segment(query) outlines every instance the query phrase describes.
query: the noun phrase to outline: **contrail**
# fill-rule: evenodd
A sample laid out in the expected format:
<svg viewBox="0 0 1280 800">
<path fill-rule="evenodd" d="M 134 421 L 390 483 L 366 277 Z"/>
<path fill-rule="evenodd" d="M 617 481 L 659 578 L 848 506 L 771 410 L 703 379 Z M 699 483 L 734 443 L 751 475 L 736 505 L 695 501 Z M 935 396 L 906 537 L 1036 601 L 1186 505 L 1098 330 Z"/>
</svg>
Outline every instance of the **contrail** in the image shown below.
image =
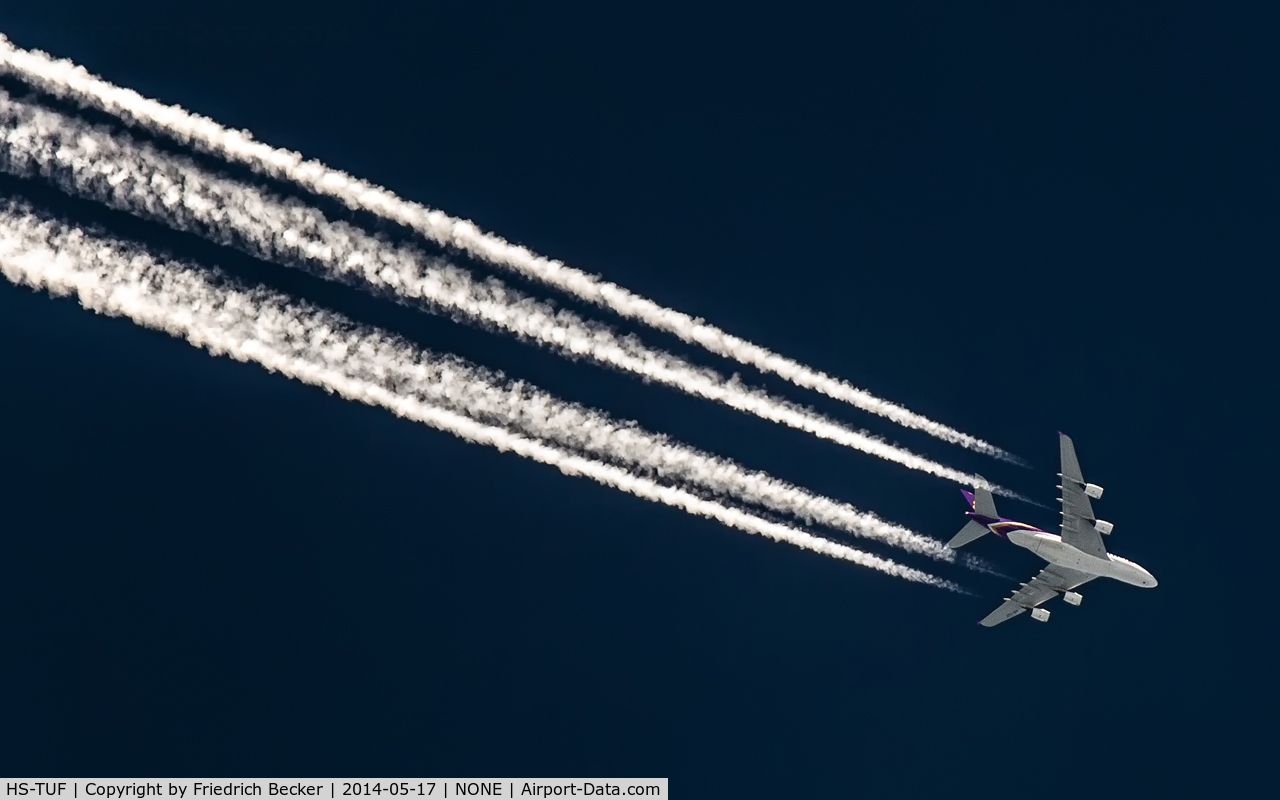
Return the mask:
<svg viewBox="0 0 1280 800">
<path fill-rule="evenodd" d="M 662 306 L 606 280 L 545 257 L 482 230 L 473 223 L 398 197 L 392 192 L 294 153 L 255 141 L 249 132 L 230 130 L 205 117 L 143 97 L 135 91 L 113 85 L 69 61 L 55 59 L 45 53 L 18 48 L 0 34 L 0 70 L 56 97 L 115 115 L 129 123 L 192 148 L 247 167 L 261 175 L 292 182 L 317 195 L 329 197 L 354 210 L 365 211 L 406 226 L 440 245 L 454 248 L 666 332 L 717 354 L 756 368 L 911 428 L 1008 462 L 1025 465 L 1021 459 L 997 447 L 726 332 L 698 318 Z"/>
<path fill-rule="evenodd" d="M 24 207 L 10 203 L 0 211 L 0 266 L 8 280 L 60 296 L 75 295 L 84 307 L 106 315 L 126 317 L 143 326 L 167 332 L 215 354 L 251 362 L 350 399 L 377 406 L 476 443 L 485 444 L 554 466 L 569 475 L 580 475 L 631 494 L 721 522 L 726 525 L 931 586 L 963 592 L 957 585 L 929 574 L 697 496 L 603 462 L 587 458 L 400 392 L 378 357 L 387 335 L 353 325 L 336 315 L 293 303 L 283 296 L 261 289 L 242 289 L 185 264 L 159 260 L 139 248 L 38 217 Z"/>
<path fill-rule="evenodd" d="M 961 553 L 957 555 L 957 563 L 975 571 L 983 573 L 987 575 L 1009 581 L 1016 579 L 1001 572 L 992 564 L 984 559 L 969 553 Z"/>
<path fill-rule="evenodd" d="M 716 457 L 647 431 L 630 422 L 619 423 L 602 412 L 569 403 L 525 383 L 505 383 L 483 369 L 449 357 L 423 360 L 423 354 L 406 344 L 394 346 L 387 341 L 380 352 L 379 362 L 402 391 L 409 391 L 436 404 L 443 404 L 486 422 L 515 428 L 535 438 L 555 441 L 594 456 L 707 489 L 719 495 L 757 504 L 766 508 L 954 563 L 955 553 L 938 542 L 843 503 L 814 494 L 761 472 L 747 470 L 730 460 Z"/>
<path fill-rule="evenodd" d="M 0 90 L 0 165 L 18 175 L 40 175 L 71 193 L 239 248 L 265 259 L 297 264 L 329 278 L 387 293 L 554 348 L 567 356 L 586 358 L 876 456 L 968 486 L 980 485 L 1005 496 L 1026 499 L 1014 492 L 843 425 L 808 409 L 643 344 L 566 310 L 558 310 L 493 280 L 477 281 L 466 271 L 411 248 L 396 246 L 345 223 L 328 221 L 315 209 L 211 172 L 189 160 L 68 116 L 13 99 Z"/>
</svg>

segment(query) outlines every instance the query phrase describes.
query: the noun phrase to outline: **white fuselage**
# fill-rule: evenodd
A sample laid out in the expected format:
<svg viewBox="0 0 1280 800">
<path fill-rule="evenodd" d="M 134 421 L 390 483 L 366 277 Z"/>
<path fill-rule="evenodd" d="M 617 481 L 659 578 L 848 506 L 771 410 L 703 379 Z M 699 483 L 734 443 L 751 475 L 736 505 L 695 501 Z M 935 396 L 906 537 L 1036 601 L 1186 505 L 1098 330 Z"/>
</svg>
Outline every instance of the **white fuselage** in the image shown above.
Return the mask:
<svg viewBox="0 0 1280 800">
<path fill-rule="evenodd" d="M 1103 558 L 1090 555 L 1062 541 L 1061 536 L 1041 531 L 1011 530 L 1004 535 L 1010 542 L 1030 550 L 1051 563 L 1082 572 L 1103 577 L 1109 577 L 1133 585 L 1146 588 L 1156 587 L 1157 582 L 1153 575 L 1142 567 L 1126 559 L 1110 554 Z"/>
</svg>

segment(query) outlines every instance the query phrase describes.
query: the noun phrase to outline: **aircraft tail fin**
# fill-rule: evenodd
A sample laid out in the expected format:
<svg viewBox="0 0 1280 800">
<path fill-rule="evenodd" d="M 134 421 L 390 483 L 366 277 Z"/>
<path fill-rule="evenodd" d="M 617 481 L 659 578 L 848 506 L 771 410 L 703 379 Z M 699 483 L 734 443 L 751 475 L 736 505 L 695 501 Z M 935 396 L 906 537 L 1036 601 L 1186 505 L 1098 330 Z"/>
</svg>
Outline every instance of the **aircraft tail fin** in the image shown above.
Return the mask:
<svg viewBox="0 0 1280 800">
<path fill-rule="evenodd" d="M 975 487 L 973 494 L 974 498 L 973 505 L 973 510 L 979 515 L 993 519 L 999 519 L 1001 518 L 996 509 L 993 497 L 989 490 L 979 487 Z"/>
<path fill-rule="evenodd" d="M 961 490 L 972 511 L 977 515 L 991 519 L 1000 519 L 995 507 L 994 501 L 990 491 L 976 486 L 973 492 Z M 977 539 L 990 531 L 987 525 L 972 519 L 947 543 L 948 548 L 956 549 Z"/>
</svg>

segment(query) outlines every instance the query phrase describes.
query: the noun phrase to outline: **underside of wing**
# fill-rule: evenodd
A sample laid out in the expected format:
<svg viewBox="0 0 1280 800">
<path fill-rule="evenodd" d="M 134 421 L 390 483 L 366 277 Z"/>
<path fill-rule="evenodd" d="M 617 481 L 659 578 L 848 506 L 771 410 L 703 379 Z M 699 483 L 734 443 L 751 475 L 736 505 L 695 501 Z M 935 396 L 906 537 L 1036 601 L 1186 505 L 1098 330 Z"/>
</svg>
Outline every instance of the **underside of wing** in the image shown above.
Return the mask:
<svg viewBox="0 0 1280 800">
<path fill-rule="evenodd" d="M 1106 558 L 1106 550 L 1099 532 L 1095 527 L 1096 518 L 1091 505 L 1072 440 L 1066 434 L 1059 434 L 1061 458 L 1062 518 L 1061 535 L 1064 542 L 1088 554 L 1101 558 Z"/>
<path fill-rule="evenodd" d="M 1008 600 L 978 623 L 985 627 L 993 627 L 1025 612 L 1027 608 L 1011 600 Z"/>
<path fill-rule="evenodd" d="M 1023 585 L 1016 591 L 998 608 L 979 623 L 986 627 L 992 627 L 1016 616 L 1029 609 L 1037 607 L 1057 595 L 1076 588 L 1096 577 L 1090 574 L 1051 564 L 1029 582 Z"/>
</svg>

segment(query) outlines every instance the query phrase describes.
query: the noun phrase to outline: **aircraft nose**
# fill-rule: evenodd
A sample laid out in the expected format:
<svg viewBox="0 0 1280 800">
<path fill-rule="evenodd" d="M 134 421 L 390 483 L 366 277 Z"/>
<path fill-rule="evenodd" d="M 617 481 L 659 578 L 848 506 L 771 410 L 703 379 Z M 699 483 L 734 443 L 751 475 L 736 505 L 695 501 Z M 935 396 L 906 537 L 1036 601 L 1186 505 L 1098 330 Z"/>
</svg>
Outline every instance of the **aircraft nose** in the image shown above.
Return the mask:
<svg viewBox="0 0 1280 800">
<path fill-rule="evenodd" d="M 1142 585 L 1146 588 L 1153 588 L 1159 585 L 1156 578 L 1148 571 Z"/>
</svg>

